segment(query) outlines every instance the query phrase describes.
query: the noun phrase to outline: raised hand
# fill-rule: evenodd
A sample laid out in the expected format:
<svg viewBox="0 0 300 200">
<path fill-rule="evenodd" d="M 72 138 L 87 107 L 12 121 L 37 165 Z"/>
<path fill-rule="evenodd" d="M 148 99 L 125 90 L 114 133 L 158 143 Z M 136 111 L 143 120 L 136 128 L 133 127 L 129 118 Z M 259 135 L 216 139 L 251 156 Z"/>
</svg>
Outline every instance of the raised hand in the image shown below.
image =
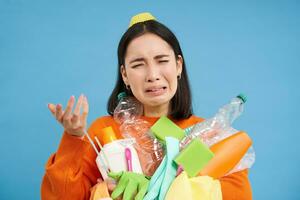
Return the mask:
<svg viewBox="0 0 300 200">
<path fill-rule="evenodd" d="M 75 97 L 73 96 L 72 95 L 67 104 L 67 106 L 65 110 L 62 109 L 62 105 L 60 104 L 53 104 L 49 103 L 48 106 L 49 109 L 58 122 L 64 127 L 64 129 L 68 134 L 80 137 L 82 137 L 85 133 L 87 122 L 87 116 L 89 111 L 89 107 L 88 102 L 86 96 L 82 95 L 78 98 L 78 100 L 73 112 L 72 112 L 74 104 L 75 104 Z"/>
</svg>

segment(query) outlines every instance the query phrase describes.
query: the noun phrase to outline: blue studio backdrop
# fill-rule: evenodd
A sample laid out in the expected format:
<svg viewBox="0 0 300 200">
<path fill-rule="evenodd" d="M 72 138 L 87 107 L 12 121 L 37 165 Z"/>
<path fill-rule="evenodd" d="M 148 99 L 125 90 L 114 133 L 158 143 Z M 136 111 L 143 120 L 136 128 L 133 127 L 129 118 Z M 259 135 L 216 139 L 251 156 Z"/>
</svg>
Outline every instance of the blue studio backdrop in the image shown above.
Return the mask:
<svg viewBox="0 0 300 200">
<path fill-rule="evenodd" d="M 89 124 L 98 117 L 106 114 L 106 103 L 115 83 L 117 68 L 117 46 L 120 38 L 127 28 L 131 17 L 140 12 L 149 11 L 170 28 L 179 39 L 185 58 L 192 87 L 194 111 L 196 115 L 207 118 L 213 116 L 219 108 L 240 92 L 246 94 L 248 98 L 243 115 L 235 123 L 233 127 L 247 131 L 253 140 L 257 160 L 249 173 L 254 199 L 300 199 L 299 166 L 300 160 L 298 152 L 300 136 L 297 125 L 299 109 L 300 41 L 300 1 L 218 1 L 109 1 L 70 1 L 0 0 L 0 86 L 1 94 L 0 103 L 1 107 L 0 124 L 1 128 L 0 191 L 0 199 L 39 199 L 41 182 L 44 172 L 44 166 L 50 154 L 56 151 L 61 138 L 63 129 L 56 121 L 47 108 L 47 103 L 60 103 L 64 106 L 71 95 L 79 96 L 82 92 L 88 97 L 90 108 L 88 119 Z"/>
</svg>

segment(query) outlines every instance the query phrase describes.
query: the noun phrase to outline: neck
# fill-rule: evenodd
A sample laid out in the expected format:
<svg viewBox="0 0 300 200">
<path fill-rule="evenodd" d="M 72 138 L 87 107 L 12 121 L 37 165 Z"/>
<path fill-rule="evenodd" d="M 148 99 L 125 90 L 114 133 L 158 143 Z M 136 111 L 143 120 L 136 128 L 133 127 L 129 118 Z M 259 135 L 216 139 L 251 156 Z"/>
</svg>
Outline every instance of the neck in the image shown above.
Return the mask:
<svg viewBox="0 0 300 200">
<path fill-rule="evenodd" d="M 163 105 L 157 106 L 144 106 L 144 116 L 149 117 L 157 117 L 166 116 L 168 115 L 169 105 L 167 104 Z"/>
</svg>

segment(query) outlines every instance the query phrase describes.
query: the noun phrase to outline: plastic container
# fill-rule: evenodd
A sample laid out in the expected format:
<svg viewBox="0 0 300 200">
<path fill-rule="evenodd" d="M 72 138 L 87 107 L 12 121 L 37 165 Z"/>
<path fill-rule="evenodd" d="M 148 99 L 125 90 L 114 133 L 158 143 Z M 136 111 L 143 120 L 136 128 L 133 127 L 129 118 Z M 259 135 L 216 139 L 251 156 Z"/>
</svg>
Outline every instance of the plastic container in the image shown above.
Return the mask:
<svg viewBox="0 0 300 200">
<path fill-rule="evenodd" d="M 143 107 L 141 104 L 135 97 L 131 96 L 127 96 L 125 92 L 123 92 L 118 95 L 118 104 L 115 109 L 114 112 L 114 120 L 118 123 L 122 125 L 124 123 L 129 121 L 133 121 L 136 119 L 140 118 L 140 117 L 143 113 Z"/>
<path fill-rule="evenodd" d="M 101 151 L 98 151 L 94 143 L 88 135 L 86 134 L 89 140 L 97 154 L 96 161 L 97 166 L 101 174 L 103 179 L 106 180 L 111 179 L 107 176 L 109 171 L 113 172 L 128 171 L 128 167 L 130 167 L 130 170 L 137 173 L 142 173 L 142 170 L 138 155 L 134 147 L 135 142 L 134 138 L 121 139 L 117 139 L 112 127 L 107 127 L 100 130 L 100 134 L 94 137 Z M 126 154 L 126 150 L 130 152 L 130 166 L 128 166 L 128 162 Z"/>
<path fill-rule="evenodd" d="M 134 146 L 137 151 L 138 155 L 142 168 L 144 174 L 148 176 L 152 176 L 154 172 L 162 160 L 164 154 L 163 149 L 163 145 L 154 137 L 152 135 L 150 131 L 150 124 L 146 121 L 141 119 L 143 112 L 143 108 L 139 101 L 137 101 L 133 96 L 128 96 L 124 93 L 120 93 L 118 96 L 119 102 L 117 106 L 114 111 L 114 120 L 120 124 L 120 131 L 124 138 L 134 138 L 136 142 Z"/>
<path fill-rule="evenodd" d="M 226 105 L 219 109 L 218 113 L 212 118 L 206 120 L 200 123 L 198 123 L 192 127 L 188 128 L 189 132 L 186 137 L 181 140 L 180 145 L 181 149 L 190 143 L 194 138 L 199 137 L 203 142 L 209 146 L 223 139 L 228 135 L 221 132 L 226 132 L 226 130 L 231 128 L 232 123 L 240 116 L 243 111 L 244 104 L 246 101 L 246 97 L 243 95 L 239 95 L 232 99 L 230 103 Z"/>
<path fill-rule="evenodd" d="M 112 127 L 109 126 L 109 127 L 104 128 L 100 130 L 100 134 L 98 138 L 99 139 L 102 146 L 104 146 L 104 145 L 112 142 L 116 140 L 117 140 L 117 136 L 116 136 L 114 131 L 113 131 Z"/>
<path fill-rule="evenodd" d="M 230 103 L 225 105 L 218 110 L 217 114 L 213 117 L 186 129 L 185 128 L 186 136 L 180 141 L 180 148 L 182 149 L 186 147 L 194 138 L 200 138 L 200 140 L 210 147 L 215 144 L 234 134 L 238 132 L 236 129 L 232 128 L 233 122 L 243 113 L 244 105 L 247 100 L 244 95 L 241 94 L 231 99 Z M 231 173 L 245 169 L 250 168 L 253 164 L 255 160 L 255 153 L 252 146 L 250 147 L 247 152 L 242 158 L 239 162 L 229 173 Z"/>
<path fill-rule="evenodd" d="M 138 155 L 133 145 L 134 145 L 135 141 L 134 140 L 129 138 L 130 139 L 126 139 L 116 140 L 110 143 L 104 145 L 101 152 L 100 153 L 106 160 L 109 168 L 111 172 L 115 172 L 128 171 L 127 161 L 126 158 L 125 149 L 130 149 L 131 153 L 132 168 L 132 172 L 141 173 L 143 173 L 142 170 L 138 156 Z"/>
<path fill-rule="evenodd" d="M 200 172 L 198 175 L 207 175 L 209 176 L 217 179 L 223 176 L 233 169 L 245 154 L 249 148 L 251 146 L 252 142 L 250 138 L 246 133 L 241 131 L 226 138 L 215 144 L 210 147 L 210 149 L 214 154 L 214 156 L 208 163 Z"/>
</svg>

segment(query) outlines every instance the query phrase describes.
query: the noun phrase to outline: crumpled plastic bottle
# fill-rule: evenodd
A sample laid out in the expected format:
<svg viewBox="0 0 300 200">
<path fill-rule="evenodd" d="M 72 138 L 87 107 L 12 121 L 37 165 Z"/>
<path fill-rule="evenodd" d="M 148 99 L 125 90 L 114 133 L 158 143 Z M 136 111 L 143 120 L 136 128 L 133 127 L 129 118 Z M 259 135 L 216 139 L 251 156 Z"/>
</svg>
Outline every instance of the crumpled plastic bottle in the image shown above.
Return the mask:
<svg viewBox="0 0 300 200">
<path fill-rule="evenodd" d="M 118 95 L 119 102 L 114 111 L 114 120 L 120 124 L 120 130 L 123 137 L 128 138 L 135 138 L 136 144 L 133 146 L 136 148 L 142 168 L 143 172 L 146 176 L 152 176 L 156 169 L 162 161 L 164 154 L 163 145 L 151 134 L 150 129 L 151 125 L 146 121 L 141 118 L 143 112 L 143 108 L 140 102 L 136 98 L 132 96 L 128 96 L 123 92 Z"/>
<path fill-rule="evenodd" d="M 209 147 L 218 142 L 238 132 L 239 131 L 233 128 L 232 127 L 233 122 L 242 114 L 246 100 L 246 96 L 241 94 L 231 100 L 229 104 L 227 104 L 220 108 L 216 115 L 213 117 L 186 129 L 185 128 L 186 135 L 180 142 L 180 149 L 185 148 L 193 139 L 198 137 L 204 143 Z M 247 152 L 237 165 L 228 173 L 231 173 L 245 169 L 250 167 L 254 164 L 255 160 L 255 153 L 252 145 Z"/>
</svg>

